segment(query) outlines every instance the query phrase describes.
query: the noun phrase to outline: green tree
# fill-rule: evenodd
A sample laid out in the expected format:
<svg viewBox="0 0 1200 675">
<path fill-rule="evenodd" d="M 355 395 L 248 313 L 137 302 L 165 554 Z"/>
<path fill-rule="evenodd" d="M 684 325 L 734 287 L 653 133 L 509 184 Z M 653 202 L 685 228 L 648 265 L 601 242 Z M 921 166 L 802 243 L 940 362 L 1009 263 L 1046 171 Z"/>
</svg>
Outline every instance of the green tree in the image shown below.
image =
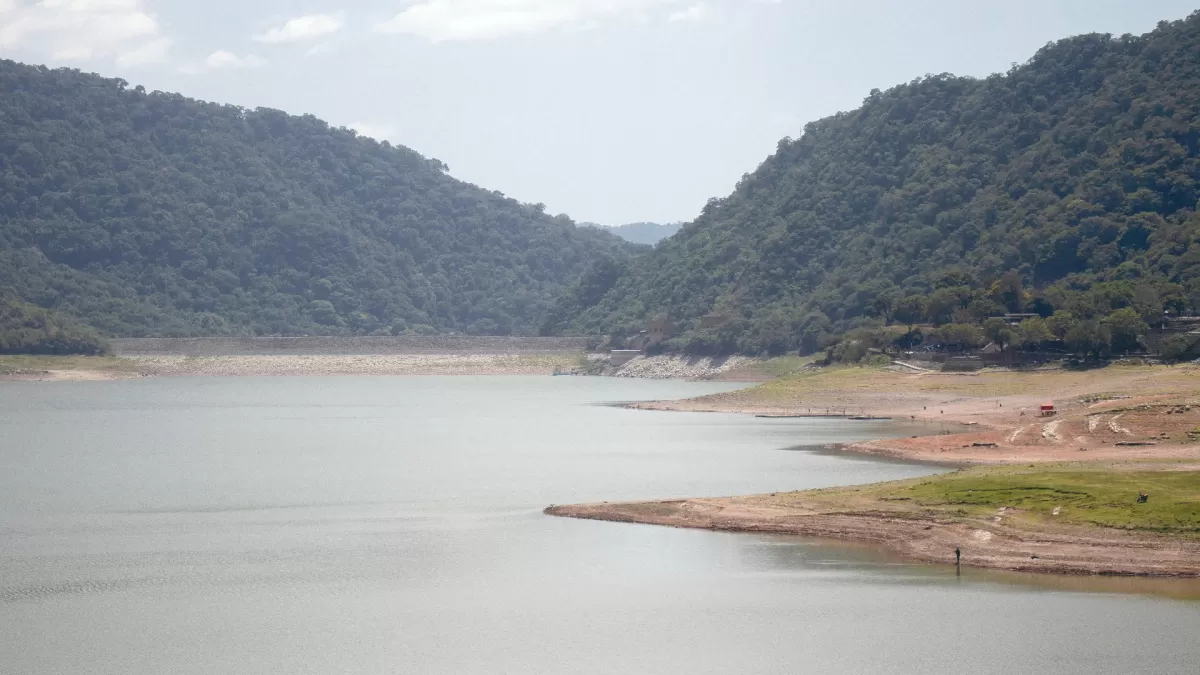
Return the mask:
<svg viewBox="0 0 1200 675">
<path fill-rule="evenodd" d="M 898 302 L 898 298 L 893 288 L 879 293 L 871 302 L 870 307 L 872 312 L 884 320 L 884 325 L 890 325 L 894 318 L 894 310 Z"/>
<path fill-rule="evenodd" d="M 1076 322 L 1067 332 L 1064 340 L 1070 350 L 1077 354 L 1099 358 L 1109 354 L 1111 346 L 1111 332 L 1108 326 L 1099 321 L 1091 320 Z"/>
<path fill-rule="evenodd" d="M 983 345 L 984 336 L 982 328 L 975 324 L 966 324 L 952 323 L 941 327 L 938 331 L 938 338 L 944 345 L 960 351 L 977 348 Z"/>
<path fill-rule="evenodd" d="M 894 311 L 894 318 L 907 326 L 907 333 L 912 334 L 915 325 L 925 316 L 926 301 L 922 296 L 916 295 L 911 295 L 903 298 L 897 302 Z"/>
<path fill-rule="evenodd" d="M 1054 341 L 1056 337 L 1050 326 L 1048 321 L 1039 317 L 1025 319 L 1017 327 L 1021 346 L 1027 349 L 1035 349 L 1045 343 Z"/>
<path fill-rule="evenodd" d="M 1022 312 L 1024 308 L 1024 296 L 1022 280 L 1020 274 L 1015 270 L 1009 270 L 993 285 L 991 294 L 995 302 L 1011 312 L 1018 313 Z"/>
<path fill-rule="evenodd" d="M 1068 334 L 1079 323 L 1079 319 L 1072 312 L 1063 310 L 1056 312 L 1046 320 L 1047 326 L 1052 334 L 1059 340 L 1065 341 Z"/>
<path fill-rule="evenodd" d="M 1003 351 L 1014 342 L 1017 340 L 1017 332 L 1003 319 L 995 317 L 986 320 L 982 326 L 983 333 L 987 339 L 994 343 Z"/>
<path fill-rule="evenodd" d="M 1200 336 L 1184 335 L 1173 335 L 1164 340 L 1160 354 L 1166 361 L 1175 361 L 1192 360 L 1200 358 Z"/>
<path fill-rule="evenodd" d="M 1112 350 L 1117 353 L 1126 353 L 1140 349 L 1142 345 L 1142 340 L 1148 333 L 1150 328 L 1134 308 L 1127 307 L 1113 312 L 1103 321 L 1110 331 Z"/>
<path fill-rule="evenodd" d="M 959 309 L 964 296 L 969 296 L 969 290 L 958 288 L 939 288 L 929 295 L 925 308 L 925 317 L 936 326 L 952 321 L 955 310 Z"/>
</svg>

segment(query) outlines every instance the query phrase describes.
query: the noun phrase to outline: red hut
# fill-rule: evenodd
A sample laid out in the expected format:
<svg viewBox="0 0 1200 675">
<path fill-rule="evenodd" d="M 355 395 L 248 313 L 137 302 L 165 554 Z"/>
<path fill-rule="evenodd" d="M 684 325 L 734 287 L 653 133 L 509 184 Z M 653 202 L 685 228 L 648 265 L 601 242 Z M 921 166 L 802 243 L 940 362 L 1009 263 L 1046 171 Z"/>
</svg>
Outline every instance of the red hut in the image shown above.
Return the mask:
<svg viewBox="0 0 1200 675">
<path fill-rule="evenodd" d="M 1040 405 L 1040 412 L 1041 416 L 1054 416 L 1057 412 L 1053 403 L 1044 403 Z"/>
</svg>

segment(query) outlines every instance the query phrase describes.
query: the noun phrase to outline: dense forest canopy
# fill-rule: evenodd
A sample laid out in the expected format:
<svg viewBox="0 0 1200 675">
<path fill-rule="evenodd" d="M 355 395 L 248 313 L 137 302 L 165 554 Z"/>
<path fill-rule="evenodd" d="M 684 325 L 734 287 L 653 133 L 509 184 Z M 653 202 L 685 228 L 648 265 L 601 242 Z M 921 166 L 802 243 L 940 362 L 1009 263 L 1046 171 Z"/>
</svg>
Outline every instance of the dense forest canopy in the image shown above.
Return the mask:
<svg viewBox="0 0 1200 675">
<path fill-rule="evenodd" d="M 11 292 L 0 290 L 0 354 L 100 354 L 107 351 L 107 345 L 93 330 L 59 314 L 22 301 Z"/>
<path fill-rule="evenodd" d="M 484 334 L 530 333 L 559 292 L 598 259 L 624 260 L 637 248 L 595 228 L 577 228 L 572 221 L 449 177 L 445 165 L 406 148 L 366 139 L 315 118 L 197 101 L 67 69 L 52 70 L 0 60 L 0 286 L 10 286 L 24 300 L 76 317 L 109 335 L 329 334 L 451 331 Z"/>
<path fill-rule="evenodd" d="M 808 124 L 799 139 L 785 139 L 754 173 L 745 175 L 728 198 L 710 200 L 700 217 L 644 257 L 599 262 L 562 298 L 542 326 L 543 331 L 623 335 L 642 327 L 648 317 L 668 315 L 682 333 L 667 345 L 692 352 L 818 350 L 849 330 L 894 322 L 953 326 L 971 343 L 988 318 L 1008 312 L 1060 317 L 1040 338 L 1130 349 L 1119 341 L 1170 314 L 1200 313 L 1200 117 L 1200 12 L 1141 36 L 1083 35 L 1048 45 L 1026 63 L 982 80 L 938 74 L 868 95 L 861 108 Z"/>
</svg>

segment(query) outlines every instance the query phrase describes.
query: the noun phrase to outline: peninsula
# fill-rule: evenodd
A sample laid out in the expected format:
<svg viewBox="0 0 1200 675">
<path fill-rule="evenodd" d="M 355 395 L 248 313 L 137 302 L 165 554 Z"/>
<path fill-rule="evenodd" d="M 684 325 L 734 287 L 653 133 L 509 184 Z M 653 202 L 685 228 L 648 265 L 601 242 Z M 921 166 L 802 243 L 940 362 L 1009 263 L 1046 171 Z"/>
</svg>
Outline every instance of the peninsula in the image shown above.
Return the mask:
<svg viewBox="0 0 1200 675">
<path fill-rule="evenodd" d="M 841 367 L 806 370 L 744 390 L 680 401 L 634 404 L 636 408 L 780 415 L 820 414 L 826 410 L 929 422 L 930 434 L 844 445 L 842 451 L 956 465 L 958 470 L 934 477 L 869 485 L 750 496 L 556 506 L 545 509 L 549 515 L 719 530 L 780 533 L 843 539 L 881 545 L 915 561 L 954 564 L 956 548 L 961 550 L 963 565 L 1036 572 L 1200 577 L 1200 366 L 1115 365 L 1095 370 L 986 371 L 974 374 L 930 373 L 909 374 L 887 369 Z M 1041 416 L 1041 406 L 1052 401 L 1056 414 Z"/>
</svg>

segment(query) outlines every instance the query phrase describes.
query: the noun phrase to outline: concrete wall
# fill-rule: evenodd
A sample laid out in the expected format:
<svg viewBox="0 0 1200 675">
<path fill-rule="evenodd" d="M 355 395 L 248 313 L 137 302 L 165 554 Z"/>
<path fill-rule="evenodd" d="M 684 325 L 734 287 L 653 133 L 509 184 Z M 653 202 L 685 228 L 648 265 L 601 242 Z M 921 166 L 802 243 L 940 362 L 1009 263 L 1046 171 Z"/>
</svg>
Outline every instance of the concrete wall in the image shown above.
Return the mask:
<svg viewBox="0 0 1200 675">
<path fill-rule="evenodd" d="M 642 353 L 640 350 L 631 349 L 629 350 L 611 350 L 610 353 L 609 365 L 618 367 L 624 365 Z"/>
<path fill-rule="evenodd" d="M 223 355 L 369 355 L 404 354 L 493 354 L 582 352 L 586 350 L 587 338 L 440 336 L 361 336 L 357 337 L 273 337 L 251 338 L 133 338 L 113 339 L 109 341 L 115 354 L 121 356 L 154 355 L 216 356 Z"/>
</svg>

